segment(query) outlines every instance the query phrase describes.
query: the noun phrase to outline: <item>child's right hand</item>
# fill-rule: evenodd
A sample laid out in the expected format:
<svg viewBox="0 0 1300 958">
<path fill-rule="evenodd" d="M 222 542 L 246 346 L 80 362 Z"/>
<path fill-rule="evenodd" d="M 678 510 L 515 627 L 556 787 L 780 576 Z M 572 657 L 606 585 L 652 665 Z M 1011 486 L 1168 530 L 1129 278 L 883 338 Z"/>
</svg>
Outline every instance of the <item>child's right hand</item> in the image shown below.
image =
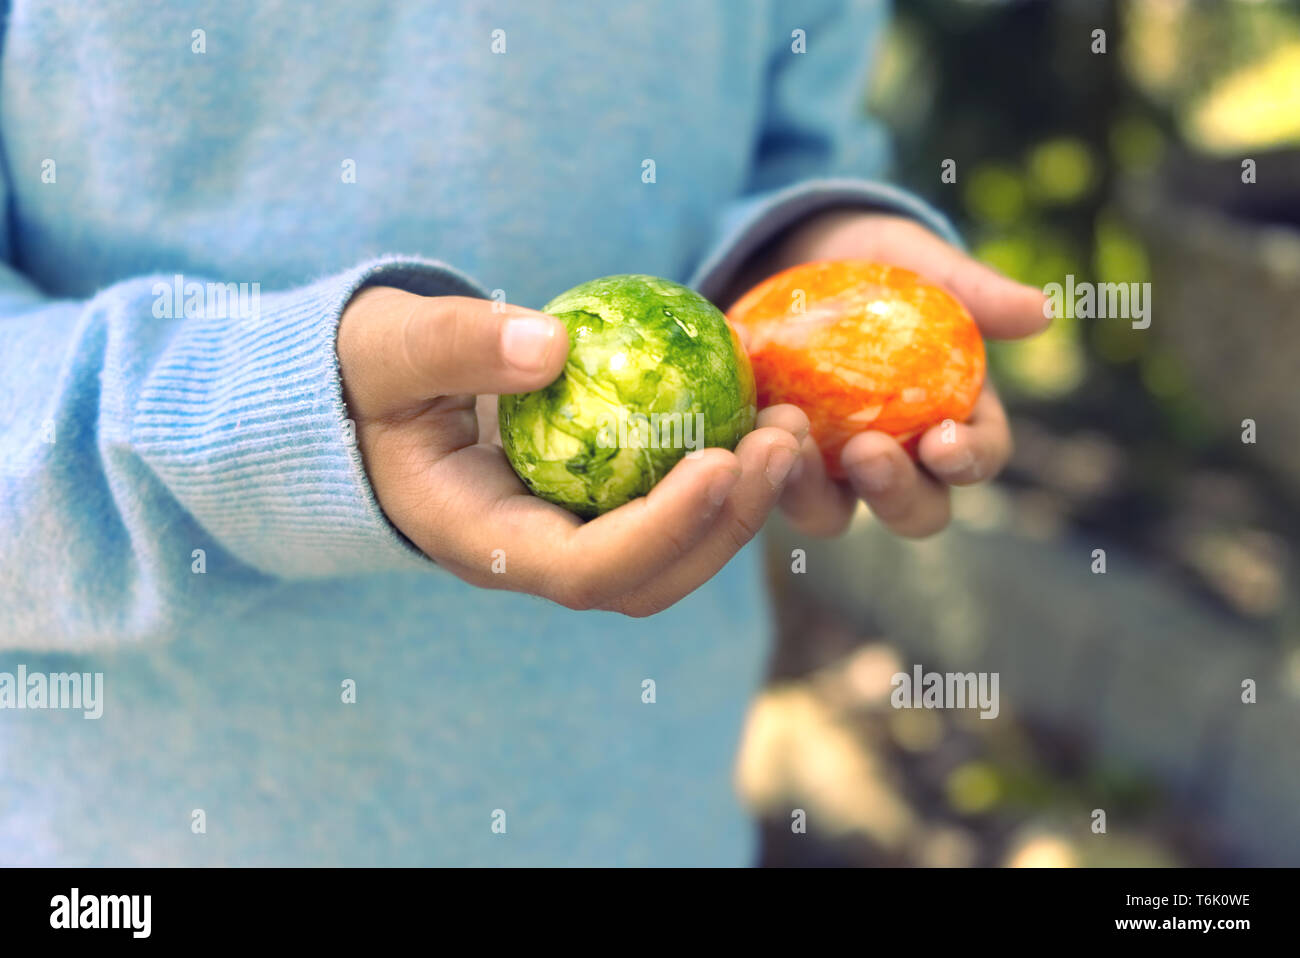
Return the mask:
<svg viewBox="0 0 1300 958">
<path fill-rule="evenodd" d="M 587 523 L 561 508 L 531 495 L 510 467 L 498 439 L 495 396 L 539 389 L 560 376 L 568 350 L 567 334 L 560 321 L 528 309 L 464 297 L 425 297 L 389 287 L 370 287 L 357 294 L 344 311 L 336 340 L 346 400 L 372 487 L 389 520 L 434 561 L 473 585 L 534 593 L 574 609 L 604 609 L 642 617 L 669 607 L 708 580 L 756 533 L 779 498 L 809 426 L 806 417 L 792 406 L 773 407 L 760 413 L 758 426 L 732 452 L 715 448 L 679 462 L 649 494 Z M 494 555 L 504 559 L 504 572 L 494 572 Z"/>
</svg>

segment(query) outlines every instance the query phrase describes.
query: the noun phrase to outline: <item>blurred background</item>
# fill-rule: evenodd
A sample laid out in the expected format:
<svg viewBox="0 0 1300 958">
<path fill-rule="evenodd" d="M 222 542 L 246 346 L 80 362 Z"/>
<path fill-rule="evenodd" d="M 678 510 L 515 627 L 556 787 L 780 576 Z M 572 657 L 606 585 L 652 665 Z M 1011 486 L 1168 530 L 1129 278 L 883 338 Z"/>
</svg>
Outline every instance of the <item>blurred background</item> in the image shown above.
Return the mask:
<svg viewBox="0 0 1300 958">
<path fill-rule="evenodd" d="M 824 543 L 778 528 L 767 542 L 780 636 L 768 687 L 751 714 L 737 769 L 742 795 L 765 823 L 763 862 L 772 865 L 1300 865 L 1300 284 L 1300 5 L 1280 2 L 990 2 L 921 0 L 895 4 L 895 22 L 862 107 L 888 122 L 896 138 L 896 178 L 952 215 L 977 255 L 1024 282 L 1151 282 L 1151 328 L 1134 329 L 1130 320 L 1061 319 L 1033 342 L 991 346 L 990 371 L 1015 420 L 1016 458 L 996 485 L 957 491 L 951 529 L 922 543 L 894 540 L 861 513 L 849 537 Z M 919 663 L 928 671 L 998 671 L 1002 713 L 993 721 L 959 710 L 893 710 L 890 677 Z M 791 550 L 807 550 L 807 573 L 791 573 Z M 939 181 L 944 159 L 957 160 L 956 183 Z M 806 812 L 808 835 L 792 830 L 794 809 Z M 1105 549 L 1106 574 L 1093 573 L 1095 549 Z M 1106 811 L 1106 832 L 1093 831 L 1095 808 Z M 1246 679 L 1257 685 L 1255 704 L 1242 702 Z M 1243 420 L 1254 421 L 1255 443 L 1243 442 Z M 1105 54 L 1093 52 L 1096 29 L 1105 30 Z M 1253 160 L 1255 183 L 1242 182 L 1244 160 Z"/>
</svg>

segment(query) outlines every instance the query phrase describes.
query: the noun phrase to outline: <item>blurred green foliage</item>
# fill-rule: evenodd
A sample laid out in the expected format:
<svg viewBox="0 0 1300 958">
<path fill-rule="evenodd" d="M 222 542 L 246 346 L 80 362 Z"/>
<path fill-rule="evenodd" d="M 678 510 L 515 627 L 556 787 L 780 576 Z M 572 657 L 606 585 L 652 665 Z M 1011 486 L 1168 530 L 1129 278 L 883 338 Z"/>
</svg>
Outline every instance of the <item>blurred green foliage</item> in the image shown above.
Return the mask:
<svg viewBox="0 0 1300 958">
<path fill-rule="evenodd" d="M 920 0 L 900 6 L 867 102 L 896 133 L 899 178 L 957 218 L 975 255 L 1012 277 L 1039 287 L 1072 275 L 1077 283 L 1142 283 L 1150 280 L 1147 249 L 1119 212 L 1114 189 L 1122 178 L 1157 168 L 1172 149 L 1214 151 L 1244 143 L 1300 142 L 1300 9 L 1293 3 L 1251 2 L 991 3 L 966 0 Z M 989 344 L 990 367 L 1010 404 L 1029 404 L 1048 417 L 1079 423 L 1115 408 L 1147 407 L 1161 435 L 1203 442 L 1203 421 L 1180 361 L 1127 321 L 1058 318 L 1046 333 L 1027 342 Z M 939 169 L 946 158 L 957 161 L 957 183 L 942 183 Z M 1106 30 L 1107 51 L 1092 52 L 1096 29 Z"/>
<path fill-rule="evenodd" d="M 1178 166 L 1190 156 L 1211 164 L 1211 183 L 1225 180 L 1240 203 L 1236 150 L 1300 147 L 1300 4 L 1170 0 L 1083 3 L 913 0 L 901 3 L 866 104 L 896 136 L 896 179 L 952 215 L 976 257 L 1030 285 L 1150 282 L 1180 251 L 1147 246 L 1144 236 L 1160 235 L 1134 218 L 1131 185 L 1173 184 Z M 1295 603 L 1283 608 L 1288 572 L 1284 525 L 1295 518 L 1236 436 L 1220 442 L 1203 411 L 1204 398 L 1176 350 L 1183 327 L 1157 305 L 1154 330 L 1134 329 L 1132 320 L 1058 317 L 1044 334 L 1020 343 L 989 343 L 991 373 L 1014 416 L 1019 450 L 996 493 L 975 508 L 1020 518 L 1053 536 L 1087 530 L 1086 542 L 1117 543 L 1179 581 L 1201 610 L 1209 597 L 1255 623 L 1276 615 L 1274 635 L 1298 635 Z M 1178 795 L 1151 770 L 1097 751 L 1086 728 L 1066 729 L 1009 712 L 997 723 L 917 713 L 892 715 L 883 729 L 862 721 L 861 749 L 906 784 L 906 798 L 935 840 L 910 863 L 1139 865 L 1222 862 Z M 1276 183 L 1251 189 L 1243 222 L 1300 224 L 1300 201 L 1285 207 Z M 1170 194 L 1170 205 L 1220 202 L 1198 184 Z M 783 820 L 773 826 L 774 844 L 806 854 Z M 807 609 L 786 626 L 801 650 L 808 647 Z M 1097 841 L 1091 816 L 1100 807 L 1110 816 L 1108 841 Z M 813 661 L 831 660 L 845 638 L 837 627 Z M 1225 292 L 1235 306 L 1242 273 L 1224 269 Z M 987 602 L 1032 602 L 1023 595 L 994 593 Z M 1106 53 L 1092 52 L 1097 29 L 1106 31 Z M 1291 682 L 1300 686 L 1300 651 L 1294 652 Z M 1233 159 L 1224 167 L 1209 162 L 1224 152 Z"/>
</svg>

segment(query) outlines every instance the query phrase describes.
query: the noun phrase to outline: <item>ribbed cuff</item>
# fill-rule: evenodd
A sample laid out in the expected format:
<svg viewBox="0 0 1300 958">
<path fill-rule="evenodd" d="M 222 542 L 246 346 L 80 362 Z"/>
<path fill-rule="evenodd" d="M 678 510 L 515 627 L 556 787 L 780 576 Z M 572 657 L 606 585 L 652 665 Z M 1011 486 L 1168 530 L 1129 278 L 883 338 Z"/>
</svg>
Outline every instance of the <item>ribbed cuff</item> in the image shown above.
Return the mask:
<svg viewBox="0 0 1300 958">
<path fill-rule="evenodd" d="M 263 295 L 254 316 L 186 318 L 141 392 L 133 420 L 133 445 L 175 497 L 231 554 L 261 571 L 284 578 L 304 578 L 433 567 L 387 520 L 371 489 L 344 405 L 335 343 L 339 318 L 352 295 L 366 285 L 391 285 L 424 295 L 486 296 L 479 284 L 445 264 L 413 257 L 388 256 L 297 289 Z"/>
<path fill-rule="evenodd" d="M 836 208 L 858 208 L 896 213 L 914 218 L 957 247 L 964 247 L 960 236 L 945 216 L 914 195 L 884 183 L 852 179 L 828 178 L 804 181 L 764 196 L 743 209 L 703 261 L 688 284 L 712 301 L 721 296 L 744 263 L 769 241 L 810 215 Z"/>
</svg>

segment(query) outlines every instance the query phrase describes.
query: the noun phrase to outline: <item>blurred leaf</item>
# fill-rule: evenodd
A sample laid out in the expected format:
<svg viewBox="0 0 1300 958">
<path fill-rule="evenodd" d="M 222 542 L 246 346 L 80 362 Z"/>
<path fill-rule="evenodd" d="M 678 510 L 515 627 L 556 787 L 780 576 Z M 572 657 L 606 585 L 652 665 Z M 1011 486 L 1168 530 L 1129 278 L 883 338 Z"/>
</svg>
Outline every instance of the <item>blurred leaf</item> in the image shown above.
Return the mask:
<svg viewBox="0 0 1300 958">
<path fill-rule="evenodd" d="M 946 783 L 946 791 L 950 805 L 958 812 L 964 814 L 978 814 L 988 810 L 998 801 L 1001 791 L 997 770 L 987 762 L 971 761 L 958 767 L 949 776 Z"/>
<path fill-rule="evenodd" d="M 1163 350 L 1152 350 L 1142 357 L 1140 372 L 1142 383 L 1146 389 L 1152 396 L 1163 399 L 1175 398 L 1188 390 L 1188 378 L 1184 367 L 1175 355 Z"/>
<path fill-rule="evenodd" d="M 1164 401 L 1161 407 L 1172 438 L 1184 445 L 1193 449 L 1203 449 L 1212 444 L 1220 434 L 1208 417 L 1198 394 L 1188 390 Z"/>
<path fill-rule="evenodd" d="M 1133 329 L 1131 320 L 1123 318 L 1105 318 L 1091 321 L 1091 343 L 1097 354 L 1106 361 L 1115 364 L 1124 364 L 1138 359 L 1147 348 L 1150 342 L 1150 330 Z"/>
<path fill-rule="evenodd" d="M 927 49 L 925 35 L 905 18 L 899 17 L 892 20 L 877 56 L 869 57 L 874 65 L 868 88 L 865 107 L 868 114 L 886 122 L 896 136 L 915 136 L 932 115 L 937 81 L 935 56 Z"/>
<path fill-rule="evenodd" d="M 1031 339 L 1012 343 L 990 343 L 987 348 L 999 382 L 1022 394 L 1040 399 L 1061 398 L 1074 390 L 1083 382 L 1086 366 L 1079 342 L 1078 321 L 1070 317 L 1056 318 L 1047 331 Z"/>
<path fill-rule="evenodd" d="M 1028 235 L 1013 235 L 1009 234 L 985 240 L 976 248 L 976 256 L 1010 277 L 1026 282 L 1033 268 L 1035 254 L 1031 239 Z"/>
<path fill-rule="evenodd" d="M 1056 318 L 1044 333 L 1030 339 L 1011 343 L 987 343 L 988 353 L 995 377 L 1014 392 L 1040 399 L 1059 398 L 1073 391 L 1082 382 L 1086 369 L 1078 323 L 1073 317 Z M 1040 226 L 990 237 L 974 247 L 975 255 L 1013 278 L 1041 288 L 1050 282 L 1059 282 L 1068 274 L 1080 275 L 1083 270 L 1067 236 Z"/>
<path fill-rule="evenodd" d="M 1112 210 L 1106 208 L 1097 217 L 1095 227 L 1095 241 L 1093 267 L 1097 281 L 1103 283 L 1132 283 L 1149 281 L 1150 272 L 1148 259 L 1145 247 L 1135 234 L 1129 230 Z"/>
<path fill-rule="evenodd" d="M 1066 205 L 1075 203 L 1087 195 L 1097 178 L 1096 167 L 1091 151 L 1083 141 L 1072 137 L 1059 137 L 1039 144 L 1030 153 L 1027 159 L 1027 167 L 1032 194 L 1037 199 L 1047 204 Z"/>
<path fill-rule="evenodd" d="M 1120 55 L 1126 73 L 1140 91 L 1179 118 L 1181 131 L 1197 148 L 1225 154 L 1246 148 L 1300 142 L 1295 126 L 1300 120 L 1300 90 L 1296 82 L 1296 52 L 1300 44 L 1300 8 L 1293 2 L 1194 3 L 1187 0 L 1147 1 L 1119 5 L 1123 28 Z"/>
<path fill-rule="evenodd" d="M 1184 121 L 1184 133 L 1192 145 L 1206 151 L 1223 155 L 1254 148 L 1271 148 L 1300 143 L 1300 41 L 1276 50 L 1261 62 L 1248 65 L 1218 82 L 1204 98 L 1193 105 Z"/>
<path fill-rule="evenodd" d="M 1129 115 L 1117 119 L 1110 128 L 1109 142 L 1111 153 L 1120 168 L 1135 172 L 1155 167 L 1164 155 L 1166 146 L 1164 135 L 1156 125 L 1145 118 L 1135 115 Z"/>
<path fill-rule="evenodd" d="M 973 217 L 995 225 L 1005 225 L 1015 222 L 1023 216 L 1026 206 L 1025 188 L 1018 173 L 1011 167 L 1005 164 L 991 162 L 978 165 L 969 178 L 965 192 L 965 205 Z"/>
<path fill-rule="evenodd" d="M 1133 3 L 1122 6 L 1124 40 L 1121 47 L 1121 57 L 1130 76 L 1138 87 L 1154 98 L 1171 97 L 1183 79 L 1185 65 L 1180 48 L 1188 5 L 1180 3 Z"/>
<path fill-rule="evenodd" d="M 1021 282 L 1041 287 L 1051 282 L 1060 282 L 1066 274 L 1073 273 L 1077 276 L 1085 270 L 1070 234 L 1033 221 L 1027 221 L 1010 230 L 995 232 L 981 238 L 974 246 L 974 255 L 1009 276 Z"/>
</svg>

